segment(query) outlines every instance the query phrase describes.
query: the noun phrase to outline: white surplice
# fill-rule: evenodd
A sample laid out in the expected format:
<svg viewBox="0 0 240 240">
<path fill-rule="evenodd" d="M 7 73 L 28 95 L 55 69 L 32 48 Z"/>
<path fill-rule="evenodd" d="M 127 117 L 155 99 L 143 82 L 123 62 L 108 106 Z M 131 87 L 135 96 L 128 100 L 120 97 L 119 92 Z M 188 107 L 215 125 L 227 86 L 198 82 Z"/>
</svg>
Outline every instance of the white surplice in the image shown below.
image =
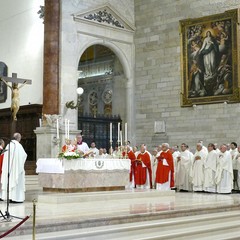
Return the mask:
<svg viewBox="0 0 240 240">
<path fill-rule="evenodd" d="M 155 158 L 157 157 L 152 155 L 151 161 L 152 173 L 152 184 L 154 189 L 156 184 L 155 181 L 156 177 L 156 173 L 158 162 L 157 158 Z"/>
<path fill-rule="evenodd" d="M 177 164 L 177 158 L 180 154 L 180 152 L 178 151 L 176 151 L 172 153 L 173 159 L 174 168 L 174 172 L 175 186 L 176 188 L 176 178 Z"/>
<path fill-rule="evenodd" d="M 89 147 L 88 147 L 87 143 L 83 142 L 81 144 L 77 144 L 77 150 L 78 150 L 84 153 L 84 154 L 88 152 L 89 151 Z"/>
<path fill-rule="evenodd" d="M 216 176 L 215 179 L 217 186 L 217 192 L 220 193 L 231 193 L 233 186 L 233 173 L 232 160 L 231 155 L 229 151 L 225 151 L 224 153 L 220 152 L 218 155 L 217 166 Z"/>
<path fill-rule="evenodd" d="M 13 139 L 10 143 L 10 148 L 8 143 L 6 150 L 7 150 L 4 155 L 2 170 L 1 182 L 2 184 L 2 199 L 5 200 L 7 199 L 7 192 L 8 170 L 9 172 L 9 199 L 18 202 L 23 202 L 25 199 L 25 173 L 24 166 L 27 156 L 27 155 L 21 144 L 17 141 Z M 9 170 L 8 168 L 8 162 L 9 164 Z"/>
<path fill-rule="evenodd" d="M 212 192 L 214 193 L 216 192 L 216 188 L 215 177 L 217 165 L 217 159 L 218 155 L 216 151 L 215 150 L 211 150 L 213 151 L 208 152 L 208 154 L 204 162 L 204 191 L 208 192 Z"/>
<path fill-rule="evenodd" d="M 237 148 L 233 149 L 231 149 L 230 152 L 232 160 L 233 174 L 234 174 L 233 177 L 233 189 L 235 190 L 239 190 L 239 173 L 238 168 L 237 164 L 238 165 L 237 161 L 238 155 L 239 153 Z"/>
<path fill-rule="evenodd" d="M 192 167 L 192 162 L 193 154 L 188 150 L 186 150 L 182 152 L 181 151 L 179 157 L 180 155 L 181 160 L 177 161 L 176 166 L 176 172 L 175 185 L 179 191 L 180 190 L 192 191 L 192 184 L 190 176 L 190 170 Z"/>
</svg>

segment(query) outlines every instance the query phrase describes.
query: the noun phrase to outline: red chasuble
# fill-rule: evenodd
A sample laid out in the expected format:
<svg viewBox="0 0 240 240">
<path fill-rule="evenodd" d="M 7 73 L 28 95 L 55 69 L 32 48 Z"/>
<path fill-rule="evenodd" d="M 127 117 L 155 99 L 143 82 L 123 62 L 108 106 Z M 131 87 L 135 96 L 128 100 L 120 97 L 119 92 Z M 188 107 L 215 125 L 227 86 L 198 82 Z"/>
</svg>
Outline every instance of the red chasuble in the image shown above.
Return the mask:
<svg viewBox="0 0 240 240">
<path fill-rule="evenodd" d="M 3 154 L 1 155 L 0 156 L 0 183 L 1 181 L 2 167 L 3 162 L 4 154 Z M 0 150 L 4 150 L 3 149 L 0 145 Z"/>
<path fill-rule="evenodd" d="M 158 161 L 158 164 L 156 174 L 156 183 L 158 183 L 162 184 L 168 182 L 170 179 L 170 187 L 174 187 L 174 167 L 172 153 L 168 150 L 166 151 L 161 153 L 159 157 L 157 157 Z M 164 164 L 164 160 L 162 159 L 166 159 L 167 164 Z M 171 171 L 170 178 L 169 180 L 169 174 Z M 166 166 L 167 165 L 169 166 Z"/>
<path fill-rule="evenodd" d="M 0 154 L 0 177 L 2 173 L 2 167 L 4 155 L 3 153 L 1 156 Z"/>
<path fill-rule="evenodd" d="M 147 174 L 149 174 L 150 186 L 151 189 L 152 187 L 152 172 L 151 165 L 150 154 L 147 152 L 143 152 L 145 153 L 139 153 L 137 156 L 137 160 L 141 160 L 139 161 L 135 161 L 135 168 L 134 172 L 135 182 L 136 185 L 144 185 L 146 182 L 147 178 Z M 143 163 L 146 167 L 143 167 L 142 164 Z"/>
</svg>

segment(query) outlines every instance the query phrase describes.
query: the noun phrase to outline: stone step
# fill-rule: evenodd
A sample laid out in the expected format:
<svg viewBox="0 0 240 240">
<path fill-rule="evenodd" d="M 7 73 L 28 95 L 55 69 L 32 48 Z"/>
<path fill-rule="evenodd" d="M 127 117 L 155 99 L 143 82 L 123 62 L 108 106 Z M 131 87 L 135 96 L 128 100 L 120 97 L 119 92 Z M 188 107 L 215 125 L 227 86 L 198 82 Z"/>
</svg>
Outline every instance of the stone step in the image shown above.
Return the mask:
<svg viewBox="0 0 240 240">
<path fill-rule="evenodd" d="M 25 168 L 25 173 L 26 177 L 28 175 L 36 175 L 36 161 L 26 161 L 24 168 Z"/>
<path fill-rule="evenodd" d="M 25 185 L 26 191 L 31 190 L 38 190 L 42 189 L 39 185 L 38 180 L 38 176 L 36 175 L 26 175 L 25 178 Z"/>
<path fill-rule="evenodd" d="M 25 200 L 30 202 L 38 198 L 38 195 L 42 193 L 42 187 L 39 186 L 38 177 L 38 175 L 26 175 L 25 178 L 25 190 L 26 188 L 25 196 Z"/>
<path fill-rule="evenodd" d="M 195 216 L 179 217 L 171 219 L 166 219 L 133 223 L 128 223 L 108 226 L 79 229 L 55 232 L 50 232 L 38 234 L 36 239 L 40 240 L 63 239 L 61 240 L 74 239 L 83 239 L 88 240 L 93 239 L 104 240 L 109 239 L 120 240 L 129 240 L 136 239 L 140 240 L 147 239 L 169 239 L 188 240 L 192 239 L 196 240 L 233 239 L 239 239 L 240 230 L 239 227 L 239 223 L 240 211 L 229 211 L 231 212 L 226 212 L 210 214 L 206 214 Z M 18 238 L 26 240 L 32 239 L 32 235 L 23 235 Z M 7 238 L 10 239 L 18 239 L 16 235 L 15 238 Z"/>
<path fill-rule="evenodd" d="M 138 190 L 134 189 L 136 190 L 116 191 L 95 192 L 83 193 L 71 193 L 43 194 L 38 196 L 38 202 L 41 203 L 63 204 L 66 203 L 82 202 L 97 201 L 117 200 L 121 199 L 126 200 L 126 199 L 151 198 L 157 198 L 169 196 L 175 197 L 175 192 L 174 190 L 164 191 L 159 191 L 148 189 L 150 190 Z"/>
</svg>

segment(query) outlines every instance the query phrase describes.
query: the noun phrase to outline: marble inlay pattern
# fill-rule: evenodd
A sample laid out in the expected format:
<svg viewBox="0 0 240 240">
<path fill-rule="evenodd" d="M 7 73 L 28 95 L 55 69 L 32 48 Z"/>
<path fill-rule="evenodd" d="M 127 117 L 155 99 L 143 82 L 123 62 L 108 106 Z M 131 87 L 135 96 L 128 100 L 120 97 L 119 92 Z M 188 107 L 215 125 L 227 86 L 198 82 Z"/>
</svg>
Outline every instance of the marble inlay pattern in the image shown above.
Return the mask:
<svg viewBox="0 0 240 240">
<path fill-rule="evenodd" d="M 111 171 L 107 170 L 101 171 L 85 171 L 81 170 L 75 171 L 71 170 L 66 172 L 63 174 L 55 174 L 43 173 L 39 173 L 38 178 L 39 176 L 39 182 L 41 187 L 50 188 L 89 188 L 104 187 L 123 186 L 127 185 L 129 181 L 129 170 L 115 170 Z"/>
</svg>

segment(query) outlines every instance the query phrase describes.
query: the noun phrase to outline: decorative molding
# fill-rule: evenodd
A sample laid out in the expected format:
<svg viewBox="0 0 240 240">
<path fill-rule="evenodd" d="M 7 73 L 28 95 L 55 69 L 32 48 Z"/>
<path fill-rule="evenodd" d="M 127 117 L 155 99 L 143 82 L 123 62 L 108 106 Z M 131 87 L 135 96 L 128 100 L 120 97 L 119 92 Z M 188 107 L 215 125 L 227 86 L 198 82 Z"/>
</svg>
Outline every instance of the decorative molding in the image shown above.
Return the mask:
<svg viewBox="0 0 240 240">
<path fill-rule="evenodd" d="M 110 5 L 103 5 L 103 6 L 90 10 L 90 11 L 73 14 L 73 17 L 75 21 L 85 21 L 103 25 L 115 28 L 117 29 L 126 30 L 133 32 L 134 32 L 136 28 L 124 17 L 115 9 Z"/>
<path fill-rule="evenodd" d="M 39 14 L 39 18 L 43 20 L 43 25 L 44 23 L 45 10 L 45 6 L 41 6 L 40 4 L 40 8 L 38 12 L 36 13 Z"/>
<path fill-rule="evenodd" d="M 92 14 L 92 13 L 89 14 L 83 17 L 86 19 L 96 21 L 100 23 L 105 23 L 110 24 L 117 27 L 121 28 L 125 28 L 123 24 L 121 24 L 109 11 L 108 13 L 106 9 L 102 10 L 104 11 L 101 10 L 97 12 Z"/>
</svg>

